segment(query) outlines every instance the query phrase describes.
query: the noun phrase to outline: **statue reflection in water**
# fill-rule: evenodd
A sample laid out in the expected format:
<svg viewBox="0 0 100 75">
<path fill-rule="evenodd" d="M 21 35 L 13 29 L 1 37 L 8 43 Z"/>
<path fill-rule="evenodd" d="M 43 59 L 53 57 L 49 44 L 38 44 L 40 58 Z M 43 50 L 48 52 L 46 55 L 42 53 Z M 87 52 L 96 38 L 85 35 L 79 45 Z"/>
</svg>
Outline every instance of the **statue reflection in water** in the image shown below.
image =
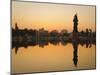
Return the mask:
<svg viewBox="0 0 100 75">
<path fill-rule="evenodd" d="M 16 55 L 18 51 L 18 47 L 15 47 L 15 53 Z"/>
<path fill-rule="evenodd" d="M 76 67 L 77 67 L 78 57 L 77 53 L 78 55 L 78 43 L 79 42 L 75 41 L 72 43 L 73 47 L 73 51 L 74 49 L 73 54 L 73 62 L 75 66 Z"/>
</svg>

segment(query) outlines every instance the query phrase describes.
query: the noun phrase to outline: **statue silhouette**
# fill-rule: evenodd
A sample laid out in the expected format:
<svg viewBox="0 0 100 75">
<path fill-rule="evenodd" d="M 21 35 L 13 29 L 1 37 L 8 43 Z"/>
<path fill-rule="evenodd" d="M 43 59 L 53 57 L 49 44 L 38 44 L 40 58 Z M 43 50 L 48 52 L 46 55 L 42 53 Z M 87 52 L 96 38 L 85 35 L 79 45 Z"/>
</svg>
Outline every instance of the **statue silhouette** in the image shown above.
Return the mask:
<svg viewBox="0 0 100 75">
<path fill-rule="evenodd" d="M 18 30 L 18 27 L 16 22 L 15 25 L 15 30 Z"/>
<path fill-rule="evenodd" d="M 78 27 L 77 29 L 78 23 L 78 18 L 76 13 L 73 20 L 74 23 L 73 32 L 78 32 Z"/>
</svg>

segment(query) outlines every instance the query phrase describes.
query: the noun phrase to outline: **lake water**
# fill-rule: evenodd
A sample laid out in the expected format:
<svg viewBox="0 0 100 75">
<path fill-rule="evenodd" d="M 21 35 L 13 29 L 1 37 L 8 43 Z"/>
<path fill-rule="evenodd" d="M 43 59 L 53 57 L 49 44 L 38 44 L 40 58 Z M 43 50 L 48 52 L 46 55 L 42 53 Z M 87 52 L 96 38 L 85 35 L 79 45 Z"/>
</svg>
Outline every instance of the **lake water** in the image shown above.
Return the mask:
<svg viewBox="0 0 100 75">
<path fill-rule="evenodd" d="M 96 68 L 95 57 L 96 59 L 95 55 L 96 57 L 95 45 L 93 45 L 89 48 L 86 48 L 86 45 L 82 46 L 79 44 L 75 50 L 75 46 L 74 48 L 73 45 L 74 44 L 68 43 L 65 45 L 63 45 L 60 43 L 56 45 L 50 44 L 49 42 L 49 44 L 43 47 L 38 46 L 40 45 L 33 46 L 29 46 L 26 48 L 22 47 L 18 48 L 17 54 L 14 47 L 12 50 L 12 73 L 28 73 L 39 72 L 56 71 L 66 71 L 71 70 L 88 69 L 94 69 Z"/>
</svg>

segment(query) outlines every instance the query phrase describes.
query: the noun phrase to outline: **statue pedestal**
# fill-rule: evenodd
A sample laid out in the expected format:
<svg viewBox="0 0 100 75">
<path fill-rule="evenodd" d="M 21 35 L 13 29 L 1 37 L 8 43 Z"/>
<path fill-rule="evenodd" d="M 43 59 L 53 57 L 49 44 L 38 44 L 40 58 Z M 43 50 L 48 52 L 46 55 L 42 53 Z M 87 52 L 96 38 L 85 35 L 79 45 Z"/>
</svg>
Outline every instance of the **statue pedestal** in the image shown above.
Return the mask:
<svg viewBox="0 0 100 75">
<path fill-rule="evenodd" d="M 78 32 L 73 32 L 72 39 L 78 41 L 79 39 L 79 37 Z"/>
</svg>

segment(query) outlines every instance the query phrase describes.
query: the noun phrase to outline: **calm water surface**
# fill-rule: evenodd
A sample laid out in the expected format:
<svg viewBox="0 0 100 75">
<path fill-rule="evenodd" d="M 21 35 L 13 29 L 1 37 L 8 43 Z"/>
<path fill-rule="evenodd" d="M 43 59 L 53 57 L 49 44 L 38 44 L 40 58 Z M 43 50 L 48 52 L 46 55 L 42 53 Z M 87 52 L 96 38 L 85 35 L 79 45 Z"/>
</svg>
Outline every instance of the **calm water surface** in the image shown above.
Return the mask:
<svg viewBox="0 0 100 75">
<path fill-rule="evenodd" d="M 18 48 L 18 51 L 16 55 L 15 50 L 15 48 L 13 48 L 12 53 L 12 73 L 19 73 L 36 72 L 42 72 L 53 71 L 70 70 L 87 69 L 95 69 L 95 45 L 93 45 L 89 48 L 86 48 L 86 45 L 82 46 L 80 45 L 75 49 L 71 43 L 66 44 L 68 45 L 63 45 L 60 43 L 57 45 L 53 45 L 49 43 L 48 45 L 43 47 L 39 47 L 39 45 L 33 46 L 29 46 L 26 48 L 22 47 Z"/>
</svg>

